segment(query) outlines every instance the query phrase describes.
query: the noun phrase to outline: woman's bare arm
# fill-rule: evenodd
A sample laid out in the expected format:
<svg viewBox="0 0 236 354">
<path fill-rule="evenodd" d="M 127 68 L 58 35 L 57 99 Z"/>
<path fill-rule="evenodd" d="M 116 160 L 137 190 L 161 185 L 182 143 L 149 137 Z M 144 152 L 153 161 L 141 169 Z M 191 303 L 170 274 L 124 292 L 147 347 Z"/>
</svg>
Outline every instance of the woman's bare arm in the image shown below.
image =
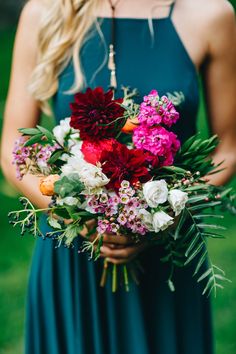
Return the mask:
<svg viewBox="0 0 236 354">
<path fill-rule="evenodd" d="M 217 185 L 221 185 L 227 182 L 235 172 L 236 166 L 236 102 L 235 98 L 236 92 L 236 28 L 234 12 L 230 4 L 224 1 L 216 1 L 216 6 L 212 8 L 211 15 L 212 21 L 207 25 L 209 38 L 208 51 L 208 56 L 205 64 L 203 68 L 204 85 L 207 111 L 212 132 L 218 135 L 221 142 L 214 156 L 213 156 L 215 163 L 225 161 L 222 166 L 225 170 L 209 177 L 209 183 Z"/>
<path fill-rule="evenodd" d="M 43 9 L 40 1 L 36 0 L 31 0 L 25 5 L 20 18 L 15 41 L 11 74 L 10 85 L 5 109 L 1 151 L 1 167 L 6 177 L 21 193 L 25 195 L 36 205 L 43 208 L 47 207 L 50 198 L 41 195 L 38 188 L 38 178 L 33 176 L 25 176 L 21 182 L 17 180 L 14 166 L 12 164 L 12 153 L 14 142 L 19 135 L 17 129 L 24 127 L 32 127 L 37 124 L 40 116 L 40 111 L 37 102 L 30 95 L 27 88 L 31 74 L 36 62 L 37 50 L 37 38 L 40 19 L 43 13 Z"/>
</svg>

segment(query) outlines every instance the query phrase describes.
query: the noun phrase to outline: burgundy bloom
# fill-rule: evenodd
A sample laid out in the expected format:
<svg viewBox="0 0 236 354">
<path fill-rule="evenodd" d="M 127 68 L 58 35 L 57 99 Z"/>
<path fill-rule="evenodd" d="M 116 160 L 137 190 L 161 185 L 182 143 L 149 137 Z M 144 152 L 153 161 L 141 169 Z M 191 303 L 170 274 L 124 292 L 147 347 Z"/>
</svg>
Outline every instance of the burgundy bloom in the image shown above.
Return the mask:
<svg viewBox="0 0 236 354">
<path fill-rule="evenodd" d="M 110 180 L 109 184 L 107 186 L 112 189 L 119 190 L 122 180 L 128 180 L 133 185 L 139 181 L 143 183 L 151 179 L 151 177 L 148 171 L 146 157 L 143 151 L 136 149 L 129 149 L 124 145 L 117 142 L 117 143 L 113 145 L 113 151 L 103 151 L 100 161 L 102 164 L 102 169 L 104 173 Z"/>
<path fill-rule="evenodd" d="M 93 90 L 89 87 L 85 93 L 79 93 L 75 94 L 75 102 L 71 103 L 70 106 L 72 113 L 70 122 L 70 126 L 80 130 L 80 136 L 82 140 L 100 139 L 114 137 L 121 128 L 124 122 L 123 119 L 119 120 L 119 124 L 111 122 L 124 115 L 124 109 L 120 105 L 123 101 L 123 99 L 113 99 L 113 94 L 112 89 L 105 93 L 102 87 L 98 87 Z"/>
</svg>

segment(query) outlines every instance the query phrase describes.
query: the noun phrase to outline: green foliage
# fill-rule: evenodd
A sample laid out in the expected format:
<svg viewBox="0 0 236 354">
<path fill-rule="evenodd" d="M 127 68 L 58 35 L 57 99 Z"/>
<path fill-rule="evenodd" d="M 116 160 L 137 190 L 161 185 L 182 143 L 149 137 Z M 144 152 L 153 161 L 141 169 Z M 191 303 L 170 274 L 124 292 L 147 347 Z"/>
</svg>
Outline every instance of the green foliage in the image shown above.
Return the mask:
<svg viewBox="0 0 236 354">
<path fill-rule="evenodd" d="M 225 230 L 224 226 L 214 223 L 214 219 L 218 220 L 223 218 L 222 214 L 217 214 L 215 208 L 220 206 L 224 209 L 224 205 L 231 205 L 233 199 L 231 194 L 232 190 L 231 188 L 224 190 L 220 187 L 216 187 L 203 184 L 187 188 L 190 196 L 185 208 L 182 212 L 177 226 L 174 231 L 168 231 L 164 238 L 164 245 L 166 252 L 166 256 L 161 259 L 162 262 L 169 262 L 171 265 L 170 275 L 168 279 L 168 284 L 171 291 L 174 291 L 173 275 L 175 267 L 180 267 L 187 266 L 190 262 L 195 262 L 195 270 L 193 276 L 197 276 L 197 282 L 204 282 L 204 286 L 203 295 L 209 295 L 213 291 L 216 297 L 217 288 L 223 289 L 222 281 L 229 281 L 225 276 L 224 271 L 211 262 L 211 257 L 209 256 L 207 240 L 211 238 L 223 238 L 225 237 L 217 232 Z M 207 270 L 201 274 L 202 265 L 207 265 Z M 207 222 L 205 218 L 210 218 L 211 222 Z M 217 195 L 217 200 L 214 199 Z M 195 194 L 197 190 L 197 195 Z"/>
<path fill-rule="evenodd" d="M 41 126 L 37 125 L 36 128 L 22 128 L 18 129 L 20 133 L 24 136 L 28 136 L 31 138 L 28 138 L 24 145 L 26 146 L 30 146 L 36 143 L 39 143 L 43 145 L 46 144 L 55 145 L 55 143 L 59 144 L 56 140 L 53 134 L 47 129 Z"/>
<path fill-rule="evenodd" d="M 178 152 L 175 158 L 175 165 L 185 170 L 189 170 L 193 172 L 199 171 L 201 176 L 204 176 L 216 169 L 220 165 L 214 166 L 212 159 L 210 156 L 211 153 L 213 153 L 219 142 L 217 136 L 215 135 L 207 139 L 203 139 L 197 135 L 193 136 L 186 141 L 182 146 Z"/>
<path fill-rule="evenodd" d="M 85 188 L 83 184 L 80 180 L 78 174 L 74 173 L 64 176 L 54 183 L 54 192 L 62 198 L 64 198 L 68 196 L 72 197 L 74 196 L 78 196 L 82 191 Z"/>
</svg>

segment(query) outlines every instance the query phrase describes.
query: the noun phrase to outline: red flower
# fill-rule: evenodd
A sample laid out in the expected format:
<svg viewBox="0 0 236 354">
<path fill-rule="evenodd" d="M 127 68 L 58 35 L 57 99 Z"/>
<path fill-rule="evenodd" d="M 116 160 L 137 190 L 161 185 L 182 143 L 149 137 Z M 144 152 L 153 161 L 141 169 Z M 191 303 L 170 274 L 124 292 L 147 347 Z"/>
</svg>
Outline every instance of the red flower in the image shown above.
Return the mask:
<svg viewBox="0 0 236 354">
<path fill-rule="evenodd" d="M 124 109 L 120 105 L 123 101 L 123 99 L 113 99 L 113 94 L 112 89 L 105 93 L 101 87 L 98 87 L 93 90 L 89 87 L 85 93 L 79 93 L 75 94 L 75 102 L 71 103 L 70 106 L 72 113 L 70 123 L 71 127 L 80 130 L 80 136 L 82 140 L 90 140 L 114 137 L 121 128 L 124 123 L 123 119 L 119 120 L 119 124 L 115 123 L 109 124 L 114 121 L 119 117 L 122 117 L 124 113 Z"/>
<path fill-rule="evenodd" d="M 100 161 L 102 153 L 102 152 L 107 151 L 112 151 L 113 149 L 114 144 L 118 142 L 114 139 L 105 139 L 103 140 L 95 141 L 87 140 L 83 141 L 82 145 L 81 150 L 84 156 L 85 161 L 89 163 L 95 164 Z"/>
<path fill-rule="evenodd" d="M 100 162 L 102 163 L 102 170 L 110 180 L 110 181 L 107 187 L 112 189 L 119 190 L 122 180 L 128 180 L 131 184 L 135 184 L 139 181 L 143 183 L 151 179 L 151 177 L 148 171 L 147 166 L 146 157 L 143 151 L 136 149 L 130 150 L 124 145 L 117 142 L 113 146 L 113 151 L 102 151 Z"/>
</svg>

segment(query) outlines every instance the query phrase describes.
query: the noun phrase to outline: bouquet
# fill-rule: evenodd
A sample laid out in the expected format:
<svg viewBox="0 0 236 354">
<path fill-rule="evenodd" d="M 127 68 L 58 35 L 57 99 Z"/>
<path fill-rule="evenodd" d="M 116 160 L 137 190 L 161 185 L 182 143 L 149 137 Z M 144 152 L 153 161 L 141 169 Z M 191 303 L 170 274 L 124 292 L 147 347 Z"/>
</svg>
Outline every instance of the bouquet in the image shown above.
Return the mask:
<svg viewBox="0 0 236 354">
<path fill-rule="evenodd" d="M 214 165 L 210 155 L 215 149 L 218 143 L 217 136 L 204 140 L 197 135 L 191 137 L 181 145 L 177 135 L 170 129 L 181 118 L 169 96 L 160 96 L 156 90 L 152 90 L 143 100 L 141 104 L 135 103 L 134 93 L 124 89 L 124 98 L 115 99 L 111 90 L 105 92 L 99 86 L 93 90 L 89 87 L 85 93 L 77 93 L 71 106 L 71 116 L 61 121 L 52 132 L 40 126 L 20 129 L 21 136 L 16 142 L 13 153 L 18 178 L 22 179 L 24 175 L 28 173 L 40 176 L 40 189 L 43 194 L 51 197 L 51 202 L 47 209 L 38 209 L 25 197 L 20 198 L 24 209 L 10 212 L 11 223 L 15 226 L 20 225 L 22 235 L 28 230 L 35 236 L 47 237 L 56 240 L 58 247 L 62 244 L 70 247 L 91 219 L 95 226 L 87 232 L 87 236 L 82 246 L 82 251 L 87 251 L 91 259 L 95 260 L 99 258 L 104 234 L 131 236 L 135 242 L 147 241 L 151 246 L 160 245 L 165 249 L 165 255 L 160 261 L 170 263 L 170 274 L 167 280 L 170 289 L 174 291 L 173 273 L 176 267 L 183 267 L 196 260 L 194 275 L 198 282 L 207 280 L 203 293 L 208 294 L 222 287 L 222 281 L 228 280 L 223 271 L 213 263 L 208 253 L 207 242 L 209 238 L 219 238 L 224 237 L 217 232 L 224 228 L 218 224 L 218 219 L 223 217 L 216 211 L 226 209 L 235 212 L 233 190 L 223 187 L 216 187 L 208 184 L 205 176 L 219 172 L 219 166 Z M 112 290 L 116 291 L 119 282 L 129 289 L 129 279 L 137 280 L 136 271 L 139 265 L 137 260 L 121 265 L 109 264 L 105 258 L 101 284 L 105 284 L 108 272 L 112 271 Z M 47 221 L 52 229 L 46 235 L 42 234 L 38 221 L 38 215 L 43 212 L 47 214 Z M 208 270 L 200 271 L 207 258 Z M 211 219 L 212 223 L 206 222 L 207 218 Z"/>
</svg>

